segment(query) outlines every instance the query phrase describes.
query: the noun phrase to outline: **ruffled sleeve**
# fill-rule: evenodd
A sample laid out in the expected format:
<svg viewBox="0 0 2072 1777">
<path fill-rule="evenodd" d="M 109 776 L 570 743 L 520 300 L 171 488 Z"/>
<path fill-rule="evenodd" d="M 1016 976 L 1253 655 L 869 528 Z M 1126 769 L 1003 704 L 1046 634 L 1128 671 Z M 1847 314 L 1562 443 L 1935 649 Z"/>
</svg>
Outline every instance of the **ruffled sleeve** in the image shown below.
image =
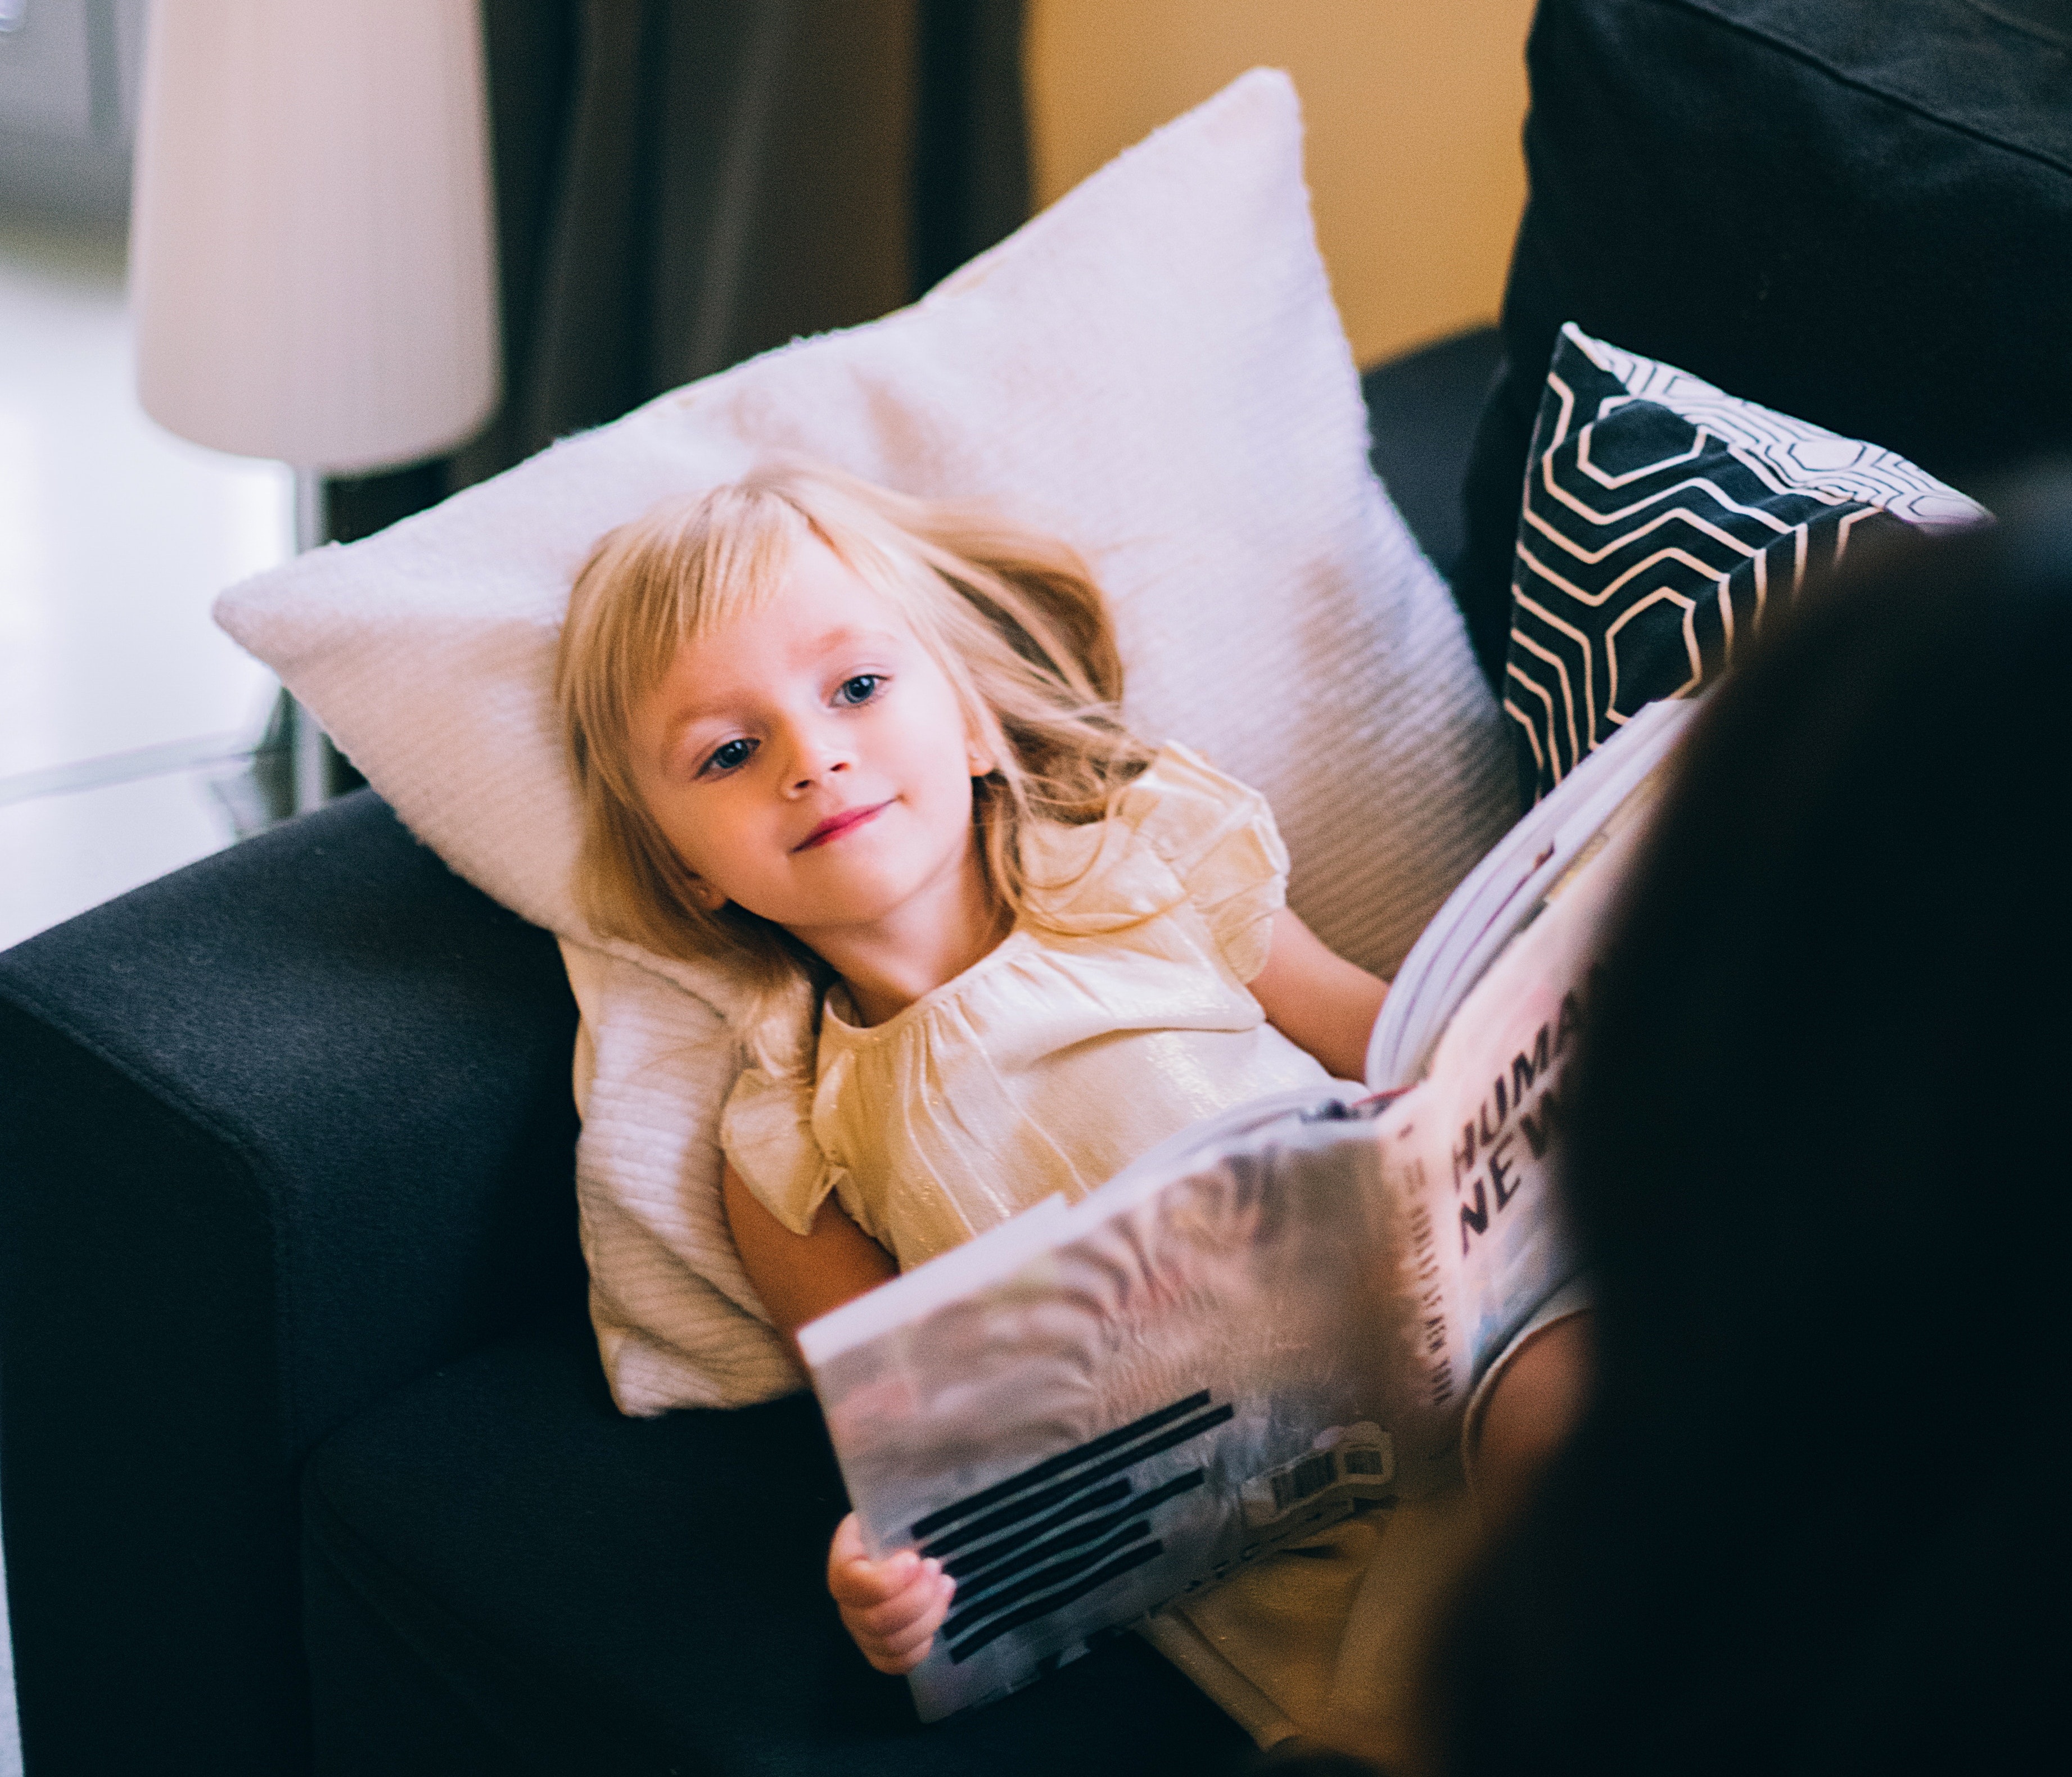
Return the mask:
<svg viewBox="0 0 2072 1777">
<path fill-rule="evenodd" d="M 1217 770 L 1186 746 L 1170 741 L 1161 749 L 1150 767 L 1117 795 L 1112 816 L 1134 828 L 1139 838 L 1172 869 L 1240 982 L 1251 982 L 1264 967 L 1270 946 L 1272 917 L 1285 903 L 1288 856 L 1264 796 Z"/>
<path fill-rule="evenodd" d="M 741 1073 L 722 1110 L 719 1136 L 722 1151 L 750 1192 L 783 1225 L 802 1237 L 811 1232 L 821 1204 L 836 1187 L 840 1175 L 818 1146 L 811 1126 L 813 1090 L 811 1081 L 774 1077 L 760 1066 L 751 1066 Z"/>
</svg>

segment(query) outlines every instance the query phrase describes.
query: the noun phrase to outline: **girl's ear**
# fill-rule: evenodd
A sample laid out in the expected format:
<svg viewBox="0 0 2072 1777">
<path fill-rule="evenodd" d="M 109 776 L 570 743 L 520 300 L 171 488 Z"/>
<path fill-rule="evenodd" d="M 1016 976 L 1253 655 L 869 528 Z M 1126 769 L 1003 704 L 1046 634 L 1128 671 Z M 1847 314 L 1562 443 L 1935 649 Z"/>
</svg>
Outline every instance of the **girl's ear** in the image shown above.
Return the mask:
<svg viewBox="0 0 2072 1777">
<path fill-rule="evenodd" d="M 709 913 L 717 913 L 727 904 L 727 897 L 703 879 L 694 876 L 689 878 L 688 890 L 690 897 L 701 909 Z"/>
</svg>

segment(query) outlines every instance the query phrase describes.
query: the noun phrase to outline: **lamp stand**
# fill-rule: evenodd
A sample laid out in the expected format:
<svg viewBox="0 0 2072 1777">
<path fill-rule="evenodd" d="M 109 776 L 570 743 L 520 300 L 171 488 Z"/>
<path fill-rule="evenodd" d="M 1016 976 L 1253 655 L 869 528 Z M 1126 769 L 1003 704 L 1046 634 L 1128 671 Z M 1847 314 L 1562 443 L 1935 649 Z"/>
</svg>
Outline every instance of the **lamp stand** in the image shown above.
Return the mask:
<svg viewBox="0 0 2072 1777">
<path fill-rule="evenodd" d="M 290 743 L 294 808 L 298 814 L 322 806 L 331 798 L 335 749 L 312 713 L 284 690 L 282 704 Z M 298 556 L 320 546 L 327 539 L 325 480 L 320 470 L 299 467 L 294 470 L 294 547 Z"/>
</svg>

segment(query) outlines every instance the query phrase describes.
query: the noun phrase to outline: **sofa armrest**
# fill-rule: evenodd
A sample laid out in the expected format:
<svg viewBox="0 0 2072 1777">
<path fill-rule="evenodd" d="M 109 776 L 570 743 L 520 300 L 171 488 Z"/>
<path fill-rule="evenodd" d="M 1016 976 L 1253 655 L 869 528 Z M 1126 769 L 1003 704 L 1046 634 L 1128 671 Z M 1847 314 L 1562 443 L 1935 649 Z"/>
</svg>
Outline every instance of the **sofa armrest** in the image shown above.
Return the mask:
<svg viewBox="0 0 2072 1777">
<path fill-rule="evenodd" d="M 0 1485 L 25 1750 L 40 1772 L 151 1767 L 167 1745 L 217 1771 L 298 1769 L 308 1732 L 298 1636 L 297 1475 L 306 1452 L 331 1430 L 409 1379 L 539 1313 L 565 1311 L 582 1290 L 571 1181 L 575 1122 L 568 1086 L 574 1010 L 553 942 L 454 877 L 365 792 L 138 890 L 0 955 Z"/>
</svg>

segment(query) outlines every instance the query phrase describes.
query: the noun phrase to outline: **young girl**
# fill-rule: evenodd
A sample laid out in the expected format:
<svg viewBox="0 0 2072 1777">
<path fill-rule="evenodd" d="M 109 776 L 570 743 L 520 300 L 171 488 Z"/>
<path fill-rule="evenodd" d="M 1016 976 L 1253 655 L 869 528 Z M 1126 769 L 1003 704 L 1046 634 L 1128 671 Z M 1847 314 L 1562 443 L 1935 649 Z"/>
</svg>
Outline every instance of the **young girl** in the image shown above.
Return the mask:
<svg viewBox="0 0 2072 1777">
<path fill-rule="evenodd" d="M 744 1070 L 722 1118 L 723 1204 L 749 1279 L 783 1334 L 1059 1191 L 1076 1200 L 1163 1138 L 1227 1106 L 1285 1088 L 1359 1077 L 1385 984 L 1331 953 L 1282 905 L 1286 858 L 1264 801 L 1177 744 L 1153 749 L 1120 723 L 1120 668 L 1108 610 L 1083 564 L 1063 544 L 973 509 L 907 499 L 828 470 L 787 464 L 657 508 L 603 539 L 574 586 L 555 683 L 585 808 L 581 893 L 596 928 L 672 954 L 728 958 L 760 987 Z M 881 1671 L 918 1664 L 948 1607 L 951 1580 L 911 1552 L 866 1560 L 852 1516 L 836 1533 L 829 1582 L 852 1635 Z"/>
</svg>

